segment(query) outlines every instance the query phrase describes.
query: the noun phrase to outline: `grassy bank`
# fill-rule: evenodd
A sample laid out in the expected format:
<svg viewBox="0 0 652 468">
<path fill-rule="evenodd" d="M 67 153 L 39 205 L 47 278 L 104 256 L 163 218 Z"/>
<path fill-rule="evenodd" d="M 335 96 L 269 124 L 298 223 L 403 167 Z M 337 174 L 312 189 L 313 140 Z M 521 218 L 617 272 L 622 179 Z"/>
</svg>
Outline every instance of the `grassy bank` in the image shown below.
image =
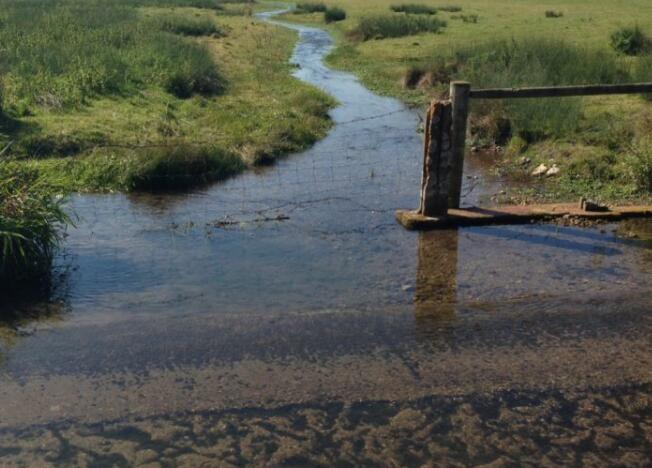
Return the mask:
<svg viewBox="0 0 652 468">
<path fill-rule="evenodd" d="M 0 296 L 24 286 L 46 285 L 63 226 L 69 221 L 56 194 L 72 191 L 159 190 L 185 188 L 217 180 L 307 146 L 325 134 L 330 125 L 327 111 L 334 104 L 327 95 L 292 78 L 288 60 L 297 38 L 294 32 L 258 23 L 251 18 L 252 4 L 209 0 L 117 0 L 109 3 L 90 0 L 0 0 Z"/>
<path fill-rule="evenodd" d="M 0 132 L 0 146 L 14 142 L 4 156 L 36 171 L 57 190 L 130 190 L 184 187 L 222 178 L 252 165 L 267 163 L 286 153 L 307 146 L 325 134 L 330 124 L 326 113 L 333 103 L 326 95 L 292 78 L 288 60 L 296 39 L 295 33 L 253 21 L 250 4 L 192 0 L 153 0 L 101 2 L 70 0 L 0 0 L 0 43 L 9 45 L 0 49 L 0 80 L 3 90 L 2 108 L 5 115 Z"/>
<path fill-rule="evenodd" d="M 1 162 L 0 167 L 0 295 L 4 296 L 25 286 L 41 285 L 46 284 L 49 278 L 52 259 L 60 240 L 61 229 L 69 220 L 62 207 L 62 199 L 53 197 L 50 188 L 39 181 L 38 173 L 15 163 Z"/>
<path fill-rule="evenodd" d="M 461 0 L 449 3 L 432 0 L 417 3 L 399 4 L 391 0 L 355 0 L 347 2 L 325 0 L 326 5 L 346 8 L 347 20 L 327 26 L 317 14 L 292 14 L 292 19 L 329 28 L 338 37 L 338 46 L 328 59 L 330 66 L 356 73 L 368 87 L 381 94 L 394 96 L 414 105 L 423 106 L 432 98 L 446 96 L 448 82 L 453 79 L 467 79 L 476 87 L 550 85 L 652 81 L 652 50 L 639 35 L 652 36 L 652 4 L 644 0 L 620 1 L 550 0 L 542 4 L 536 0 L 508 1 Z M 472 146 L 497 149 L 501 156 L 495 170 L 502 175 L 520 182 L 503 198 L 514 201 L 549 199 L 575 199 L 581 195 L 608 201 L 649 199 L 651 182 L 649 136 L 652 132 L 652 103 L 640 96 L 597 98 L 474 102 L 472 112 Z M 531 174 L 540 164 L 561 169 L 555 177 L 536 177 Z M 434 20 L 443 25 L 437 30 L 417 26 Z M 371 34 L 362 34 L 370 23 L 376 27 Z"/>
</svg>

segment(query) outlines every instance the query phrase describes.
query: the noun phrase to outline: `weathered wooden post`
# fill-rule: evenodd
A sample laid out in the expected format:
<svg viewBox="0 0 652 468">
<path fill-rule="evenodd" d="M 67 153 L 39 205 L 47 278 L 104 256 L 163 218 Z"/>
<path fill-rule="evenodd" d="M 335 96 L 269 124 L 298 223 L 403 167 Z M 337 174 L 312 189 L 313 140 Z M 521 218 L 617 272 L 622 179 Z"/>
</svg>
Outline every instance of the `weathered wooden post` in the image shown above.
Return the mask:
<svg viewBox="0 0 652 468">
<path fill-rule="evenodd" d="M 452 136 L 451 132 L 453 115 L 451 101 L 433 101 L 428 110 L 426 118 L 423 168 L 418 213 L 424 216 L 432 217 L 446 215 L 449 204 L 449 197 L 452 163 Z"/>
<path fill-rule="evenodd" d="M 452 104 L 452 165 L 449 196 L 449 208 L 459 208 L 461 199 L 461 193 L 463 177 L 467 124 L 469 112 L 470 91 L 471 87 L 469 82 L 456 81 L 450 83 L 450 96 Z"/>
</svg>

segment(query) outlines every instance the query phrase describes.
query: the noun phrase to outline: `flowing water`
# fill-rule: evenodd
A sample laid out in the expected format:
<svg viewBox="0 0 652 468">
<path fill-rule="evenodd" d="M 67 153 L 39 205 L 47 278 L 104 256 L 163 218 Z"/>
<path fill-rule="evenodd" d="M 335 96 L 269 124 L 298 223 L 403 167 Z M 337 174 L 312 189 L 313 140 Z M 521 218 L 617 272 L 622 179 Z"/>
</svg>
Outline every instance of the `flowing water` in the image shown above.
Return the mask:
<svg viewBox="0 0 652 468">
<path fill-rule="evenodd" d="M 403 230 L 393 219 L 394 209 L 415 207 L 421 166 L 420 116 L 395 100 L 374 95 L 349 74 L 331 70 L 321 62 L 333 44 L 328 34 L 320 29 L 290 25 L 300 36 L 293 58 L 297 76 L 337 98 L 331 134 L 305 152 L 289 156 L 277 164 L 188 194 L 74 195 L 70 204 L 81 220 L 69 232 L 64 253 L 58 260 L 62 282 L 48 302 L 17 306 L 25 319 L 8 322 L 0 333 L 0 455 L 7 464 L 114 464 L 159 463 L 165 466 L 213 464 L 378 464 L 577 463 L 646 465 L 652 446 L 652 341 L 652 254 L 649 222 L 581 228 L 539 224 L 464 229 L 420 234 Z M 480 160 L 467 161 L 464 204 L 486 203 L 498 186 L 482 173 Z"/>
</svg>

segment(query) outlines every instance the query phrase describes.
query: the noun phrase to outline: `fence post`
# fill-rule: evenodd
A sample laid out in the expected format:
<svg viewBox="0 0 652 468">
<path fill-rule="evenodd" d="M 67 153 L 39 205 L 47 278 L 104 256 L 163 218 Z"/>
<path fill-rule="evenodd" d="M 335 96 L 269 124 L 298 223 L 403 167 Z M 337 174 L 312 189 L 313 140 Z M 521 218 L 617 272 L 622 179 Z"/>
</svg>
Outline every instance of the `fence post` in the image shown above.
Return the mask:
<svg viewBox="0 0 652 468">
<path fill-rule="evenodd" d="M 434 217 L 447 214 L 448 208 L 452 165 L 453 161 L 452 147 L 452 106 L 450 101 L 432 101 L 428 110 L 426 118 L 423 169 L 418 214 L 430 217 Z"/>
<path fill-rule="evenodd" d="M 452 165 L 449 198 L 449 208 L 459 208 L 460 205 L 465 149 L 467 124 L 469 111 L 470 89 L 470 82 L 455 81 L 450 83 L 450 96 L 452 104 L 452 137 L 453 141 L 452 150 Z"/>
</svg>

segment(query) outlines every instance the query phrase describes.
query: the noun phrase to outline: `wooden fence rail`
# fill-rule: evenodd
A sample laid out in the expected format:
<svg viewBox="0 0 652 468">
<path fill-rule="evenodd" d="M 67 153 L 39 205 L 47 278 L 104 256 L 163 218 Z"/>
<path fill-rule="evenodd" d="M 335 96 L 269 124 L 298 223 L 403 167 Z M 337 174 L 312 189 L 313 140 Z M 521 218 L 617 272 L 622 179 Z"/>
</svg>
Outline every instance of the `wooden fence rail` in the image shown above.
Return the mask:
<svg viewBox="0 0 652 468">
<path fill-rule="evenodd" d="M 612 95 L 621 94 L 641 94 L 652 93 L 652 83 L 637 83 L 635 84 L 603 85 L 571 86 L 547 87 L 513 88 L 483 89 L 470 91 L 470 97 L 478 99 L 498 99 L 521 98 L 542 98 L 561 97 L 584 96 Z"/>
</svg>

